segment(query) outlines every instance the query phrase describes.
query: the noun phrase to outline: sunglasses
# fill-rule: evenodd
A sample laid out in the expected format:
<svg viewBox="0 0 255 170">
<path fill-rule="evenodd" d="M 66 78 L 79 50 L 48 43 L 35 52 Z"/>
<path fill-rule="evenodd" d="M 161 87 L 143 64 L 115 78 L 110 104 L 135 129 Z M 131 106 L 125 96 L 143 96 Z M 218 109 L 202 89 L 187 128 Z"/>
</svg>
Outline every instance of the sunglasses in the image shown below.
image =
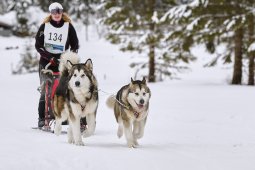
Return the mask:
<svg viewBox="0 0 255 170">
<path fill-rule="evenodd" d="M 55 8 L 57 9 L 52 9 L 51 12 L 51 14 L 55 14 L 53 15 L 58 14 L 62 14 L 63 13 L 63 9 Z"/>
</svg>

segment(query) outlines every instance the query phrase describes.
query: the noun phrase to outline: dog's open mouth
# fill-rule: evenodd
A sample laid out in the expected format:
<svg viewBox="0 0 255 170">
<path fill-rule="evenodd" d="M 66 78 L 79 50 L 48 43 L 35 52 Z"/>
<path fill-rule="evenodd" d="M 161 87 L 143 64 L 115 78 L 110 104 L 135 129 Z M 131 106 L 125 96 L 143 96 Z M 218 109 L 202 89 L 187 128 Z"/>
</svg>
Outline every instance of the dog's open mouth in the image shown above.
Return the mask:
<svg viewBox="0 0 255 170">
<path fill-rule="evenodd" d="M 141 109 L 145 106 L 142 104 L 137 104 L 138 108 Z"/>
</svg>

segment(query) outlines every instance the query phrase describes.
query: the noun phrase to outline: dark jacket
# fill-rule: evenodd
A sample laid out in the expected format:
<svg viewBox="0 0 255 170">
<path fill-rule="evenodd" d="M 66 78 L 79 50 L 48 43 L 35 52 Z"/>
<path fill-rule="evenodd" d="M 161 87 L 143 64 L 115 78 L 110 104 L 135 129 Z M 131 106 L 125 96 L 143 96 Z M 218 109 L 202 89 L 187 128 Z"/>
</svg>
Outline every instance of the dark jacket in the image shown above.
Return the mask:
<svg viewBox="0 0 255 170">
<path fill-rule="evenodd" d="M 53 54 L 45 50 L 44 45 L 44 33 L 45 23 L 41 25 L 36 35 L 35 40 L 36 38 L 35 47 L 38 52 L 39 52 L 41 57 L 40 58 L 39 64 L 43 67 L 45 67 L 49 62 L 52 57 L 59 59 L 61 54 Z M 79 44 L 76 32 L 72 24 L 70 22 L 69 24 L 69 28 L 68 32 L 67 41 L 65 46 L 66 50 L 70 48 L 70 50 L 74 52 L 78 52 Z M 64 25 L 64 21 L 63 19 L 58 23 L 52 20 L 50 22 L 51 25 L 58 28 L 62 27 Z M 56 70 L 53 68 L 49 68 L 54 70 Z"/>
</svg>

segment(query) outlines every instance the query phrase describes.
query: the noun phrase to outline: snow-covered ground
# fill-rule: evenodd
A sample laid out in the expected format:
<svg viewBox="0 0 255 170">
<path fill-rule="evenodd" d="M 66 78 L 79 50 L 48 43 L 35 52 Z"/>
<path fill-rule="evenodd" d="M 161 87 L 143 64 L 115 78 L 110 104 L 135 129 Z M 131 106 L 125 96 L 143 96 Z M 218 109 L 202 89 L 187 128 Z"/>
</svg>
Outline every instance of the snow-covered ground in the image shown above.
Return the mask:
<svg viewBox="0 0 255 170">
<path fill-rule="evenodd" d="M 94 70 L 99 82 L 99 87 L 102 91 L 99 96 L 100 100 L 97 116 L 97 126 L 95 134 L 88 138 L 82 138 L 86 146 L 77 146 L 68 144 L 66 134 L 58 137 L 53 134 L 32 130 L 31 127 L 37 125 L 37 109 L 39 94 L 36 90 L 39 84 L 38 73 L 15 76 L 11 75 L 11 63 L 16 64 L 20 58 L 19 54 L 23 49 L 4 50 L 6 46 L 22 47 L 26 40 L 12 37 L 8 38 L 0 37 L 0 80 L 1 105 L 0 110 L 1 121 L 0 126 L 0 169 L 7 170 L 22 170 L 68 169 L 77 170 L 81 169 L 92 170 L 128 170 L 132 169 L 159 170 L 255 170 L 255 113 L 254 109 L 255 93 L 255 87 L 241 86 L 232 86 L 225 83 L 231 78 L 231 70 L 225 70 L 218 68 L 202 68 L 201 59 L 192 65 L 192 71 L 181 75 L 182 79 L 150 84 L 152 95 L 149 115 L 145 131 L 145 136 L 139 141 L 140 147 L 133 149 L 127 148 L 125 138 L 118 139 L 116 134 L 117 125 L 112 111 L 106 107 L 105 102 L 110 93 L 115 93 L 121 87 L 129 82 L 132 72 L 128 65 L 132 60 L 129 55 L 118 51 L 118 47 L 111 45 L 102 40 L 91 37 L 89 42 L 85 42 L 85 37 L 79 36 L 81 47 L 79 54 L 84 62 L 88 58 L 93 59 Z M 198 47 L 194 51 L 204 57 L 205 53 Z M 81 29 L 79 35 L 84 35 Z"/>
</svg>

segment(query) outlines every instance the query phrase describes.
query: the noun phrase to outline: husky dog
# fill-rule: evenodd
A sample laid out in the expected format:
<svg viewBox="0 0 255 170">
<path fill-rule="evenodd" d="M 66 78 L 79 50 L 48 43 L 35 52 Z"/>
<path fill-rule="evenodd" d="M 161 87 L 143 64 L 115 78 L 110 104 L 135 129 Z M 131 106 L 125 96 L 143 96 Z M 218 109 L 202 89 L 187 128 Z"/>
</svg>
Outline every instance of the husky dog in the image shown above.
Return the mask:
<svg viewBox="0 0 255 170">
<path fill-rule="evenodd" d="M 114 112 L 117 123 L 119 124 L 117 134 L 119 138 L 123 136 L 123 129 L 124 127 L 124 132 L 127 142 L 128 147 L 134 147 L 138 146 L 137 139 L 143 138 L 145 123 L 146 125 L 147 114 L 148 116 L 149 101 L 151 94 L 149 87 L 147 85 L 144 77 L 142 81 L 138 80 L 134 81 L 131 77 L 131 83 L 122 87 L 118 92 L 116 96 L 112 96 L 107 99 L 107 104 L 109 108 L 114 108 Z"/>
<path fill-rule="evenodd" d="M 54 131 L 55 135 L 59 135 L 61 131 L 61 124 L 67 119 L 69 123 L 68 134 L 68 142 L 77 145 L 84 145 L 81 135 L 87 137 L 93 134 L 95 130 L 96 122 L 96 113 L 98 105 L 98 88 L 97 81 L 93 73 L 93 65 L 91 59 L 89 59 L 84 63 L 79 63 L 79 58 L 76 53 L 70 52 L 66 52 L 61 56 L 59 68 L 60 72 L 60 76 L 59 85 L 54 96 L 53 102 L 54 106 L 54 112 L 56 123 Z M 80 129 L 80 120 L 82 117 L 86 117 L 88 128 L 81 134 Z"/>
</svg>

